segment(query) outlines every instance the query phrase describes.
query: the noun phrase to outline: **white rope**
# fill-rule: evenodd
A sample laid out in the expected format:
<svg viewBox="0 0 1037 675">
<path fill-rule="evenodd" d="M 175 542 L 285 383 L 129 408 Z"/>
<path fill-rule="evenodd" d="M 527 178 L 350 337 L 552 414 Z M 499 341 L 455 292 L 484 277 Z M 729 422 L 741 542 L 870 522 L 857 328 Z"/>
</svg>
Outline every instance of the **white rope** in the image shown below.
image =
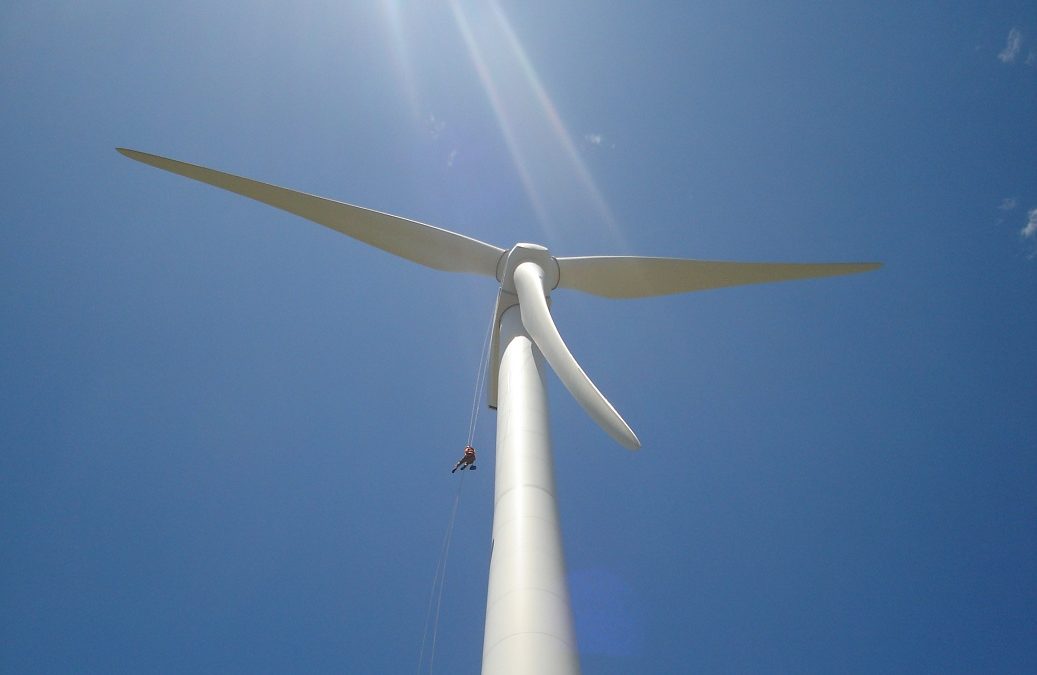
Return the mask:
<svg viewBox="0 0 1037 675">
<path fill-rule="evenodd" d="M 472 411 L 470 421 L 467 445 L 472 446 L 478 418 L 481 407 L 479 404 L 479 397 L 485 384 L 485 377 L 488 369 L 489 351 L 489 343 L 492 332 L 493 323 L 496 317 L 496 306 L 495 304 L 486 332 L 480 357 L 479 365 L 477 371 Z"/>
<path fill-rule="evenodd" d="M 461 486 L 463 485 L 465 474 L 462 474 L 452 513 L 445 546 L 444 550 L 442 571 L 438 596 L 436 604 L 435 617 L 434 621 L 431 647 L 430 652 L 429 675 L 431 675 L 434 662 L 435 650 L 437 641 L 441 602 L 445 586 L 446 567 L 454 525 L 461 494 Z"/>
<path fill-rule="evenodd" d="M 417 670 L 420 675 L 422 669 L 426 642 L 428 637 L 429 619 L 434 616 L 428 670 L 431 675 L 434 662 L 441 606 L 445 585 L 446 569 L 465 473 L 462 471 L 448 525 L 434 575 L 425 620 Z M 484 339 L 475 381 L 475 389 L 468 433 L 467 446 L 472 446 L 480 409 L 479 397 L 485 382 L 485 377 L 488 369 L 489 347 L 496 307 L 495 306 Z"/>
<path fill-rule="evenodd" d="M 463 472 L 458 486 L 447 529 L 441 549 L 439 560 L 434 574 L 424 626 L 417 671 L 420 675 L 422 669 L 424 652 L 428 634 L 429 619 L 432 614 L 433 603 L 435 606 L 435 614 L 428 672 L 431 675 L 434 659 L 442 597 L 445 584 L 446 566 L 462 489 L 464 478 Z"/>
</svg>

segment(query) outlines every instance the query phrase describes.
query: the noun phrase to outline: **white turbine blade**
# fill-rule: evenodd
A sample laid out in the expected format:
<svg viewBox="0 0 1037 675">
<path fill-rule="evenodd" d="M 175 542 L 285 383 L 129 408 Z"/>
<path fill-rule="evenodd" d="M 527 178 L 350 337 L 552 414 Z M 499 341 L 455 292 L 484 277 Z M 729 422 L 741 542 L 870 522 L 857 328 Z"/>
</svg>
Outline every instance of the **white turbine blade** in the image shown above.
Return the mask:
<svg viewBox="0 0 1037 675">
<path fill-rule="evenodd" d="M 882 263 L 755 263 L 630 256 L 557 257 L 560 274 L 559 287 L 573 289 L 611 298 L 634 298 L 687 292 L 732 286 L 851 274 L 877 269 Z"/>
<path fill-rule="evenodd" d="M 390 253 L 438 270 L 472 273 L 496 277 L 497 262 L 504 251 L 500 248 L 447 230 L 404 218 L 264 183 L 203 167 L 129 149 L 117 148 L 120 153 L 135 160 L 259 201 L 318 223 Z"/>
<path fill-rule="evenodd" d="M 641 446 L 634 432 L 597 388 L 576 361 L 562 339 L 553 321 L 546 301 L 543 280 L 544 272 L 536 263 L 526 262 L 519 265 L 514 272 L 514 282 L 518 297 L 523 325 L 552 368 L 569 391 L 596 423 L 600 426 L 614 439 L 628 449 L 635 450 Z"/>
</svg>

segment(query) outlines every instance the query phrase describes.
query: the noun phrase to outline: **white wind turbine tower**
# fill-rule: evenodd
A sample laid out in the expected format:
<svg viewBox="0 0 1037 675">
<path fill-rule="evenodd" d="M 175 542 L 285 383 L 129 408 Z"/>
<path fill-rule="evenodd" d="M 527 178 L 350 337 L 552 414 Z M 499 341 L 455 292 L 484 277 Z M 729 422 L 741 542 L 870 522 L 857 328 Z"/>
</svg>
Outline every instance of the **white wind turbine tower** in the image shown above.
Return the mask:
<svg viewBox="0 0 1037 675">
<path fill-rule="evenodd" d="M 257 200 L 313 221 L 398 256 L 435 269 L 479 274 L 499 281 L 491 354 L 488 403 L 498 410 L 494 511 L 482 667 L 486 675 L 546 675 L 579 673 L 579 661 L 565 572 L 556 500 L 545 385 L 544 359 L 587 413 L 617 442 L 633 451 L 641 446 L 636 435 L 579 366 L 558 333 L 547 305 L 551 291 L 559 287 L 611 298 L 637 298 L 739 285 L 848 274 L 877 269 L 878 263 L 785 264 L 708 261 L 645 257 L 555 257 L 543 246 L 521 243 L 508 250 L 415 221 L 137 151 L 119 148 L 121 153 L 132 159 Z"/>
</svg>

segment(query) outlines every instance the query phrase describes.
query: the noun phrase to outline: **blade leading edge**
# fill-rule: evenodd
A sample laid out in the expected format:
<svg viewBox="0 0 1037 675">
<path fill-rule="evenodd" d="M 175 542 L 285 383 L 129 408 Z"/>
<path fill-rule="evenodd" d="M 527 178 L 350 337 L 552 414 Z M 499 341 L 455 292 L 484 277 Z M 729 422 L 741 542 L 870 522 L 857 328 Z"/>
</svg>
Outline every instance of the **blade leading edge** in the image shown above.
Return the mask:
<svg viewBox="0 0 1037 675">
<path fill-rule="evenodd" d="M 558 287 L 574 289 L 609 298 L 631 298 L 663 295 L 742 285 L 841 275 L 870 271 L 881 267 L 881 263 L 757 263 L 694 260 L 671 258 L 628 256 L 557 257 L 560 277 Z"/>
<path fill-rule="evenodd" d="M 549 364 L 572 395 L 597 424 L 619 443 L 630 450 L 638 450 L 640 442 L 634 432 L 592 382 L 574 358 L 562 339 L 554 323 L 547 305 L 543 280 L 544 272 L 536 263 L 526 262 L 519 265 L 514 272 L 514 281 L 519 300 L 522 322 L 527 331 Z"/>
<path fill-rule="evenodd" d="M 395 255 L 438 270 L 471 273 L 495 277 L 498 260 L 505 250 L 481 241 L 416 221 L 268 184 L 199 166 L 125 148 L 117 148 L 118 152 L 132 159 L 250 198 L 310 220 Z"/>
</svg>

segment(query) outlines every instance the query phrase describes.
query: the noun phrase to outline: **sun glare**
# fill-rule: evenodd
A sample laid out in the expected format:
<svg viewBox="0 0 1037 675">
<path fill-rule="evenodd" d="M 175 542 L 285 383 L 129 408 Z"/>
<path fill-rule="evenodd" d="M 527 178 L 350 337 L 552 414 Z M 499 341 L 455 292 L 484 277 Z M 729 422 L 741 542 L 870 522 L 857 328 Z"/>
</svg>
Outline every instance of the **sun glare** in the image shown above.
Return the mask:
<svg viewBox="0 0 1037 675">
<path fill-rule="evenodd" d="M 533 179 L 527 168 L 527 164 L 506 106 L 487 61 L 484 56 L 467 17 L 458 2 L 452 1 L 451 6 L 454 16 L 482 85 L 489 99 L 518 173 L 542 227 L 545 227 L 550 220 Z"/>
<path fill-rule="evenodd" d="M 570 132 L 510 20 L 498 2 L 467 2 L 463 0 L 449 0 L 450 14 L 442 17 L 449 22 L 451 18 L 488 102 L 545 243 L 554 247 L 601 246 L 614 251 L 624 251 L 628 248 L 615 217 L 591 174 L 578 143 Z M 401 86 L 413 120 L 418 124 L 447 123 L 424 109 L 421 92 L 422 85 L 420 55 L 411 52 L 421 49 L 409 40 L 407 19 L 427 30 L 429 15 L 411 17 L 401 0 L 382 0 L 382 9 L 388 28 L 391 56 L 400 75 Z M 584 133 L 576 138 L 586 138 L 591 146 L 599 146 L 593 135 Z M 458 153 L 456 147 L 446 160 L 451 167 Z"/>
<path fill-rule="evenodd" d="M 553 102 L 545 90 L 537 74 L 510 23 L 498 4 L 493 1 L 492 6 L 498 22 L 506 38 L 508 46 L 520 65 L 528 86 L 532 89 L 557 143 L 563 148 L 569 164 L 593 205 L 594 209 L 619 243 L 622 238 L 613 215 L 580 155 L 571 135 L 562 120 Z"/>
<path fill-rule="evenodd" d="M 489 2 L 489 11 L 466 10 L 460 0 L 452 0 L 450 6 L 474 67 L 492 107 L 515 167 L 545 236 L 554 243 L 600 236 L 599 232 L 578 229 L 603 223 L 611 240 L 610 244 L 624 250 L 626 246 L 616 221 L 581 156 L 578 149 L 504 11 L 496 2 Z"/>
<path fill-rule="evenodd" d="M 399 0 L 383 0 L 383 6 L 391 36 L 393 58 L 401 75 L 409 109 L 413 120 L 418 120 L 420 115 L 418 99 L 418 93 L 406 40 L 404 36 Z"/>
</svg>

